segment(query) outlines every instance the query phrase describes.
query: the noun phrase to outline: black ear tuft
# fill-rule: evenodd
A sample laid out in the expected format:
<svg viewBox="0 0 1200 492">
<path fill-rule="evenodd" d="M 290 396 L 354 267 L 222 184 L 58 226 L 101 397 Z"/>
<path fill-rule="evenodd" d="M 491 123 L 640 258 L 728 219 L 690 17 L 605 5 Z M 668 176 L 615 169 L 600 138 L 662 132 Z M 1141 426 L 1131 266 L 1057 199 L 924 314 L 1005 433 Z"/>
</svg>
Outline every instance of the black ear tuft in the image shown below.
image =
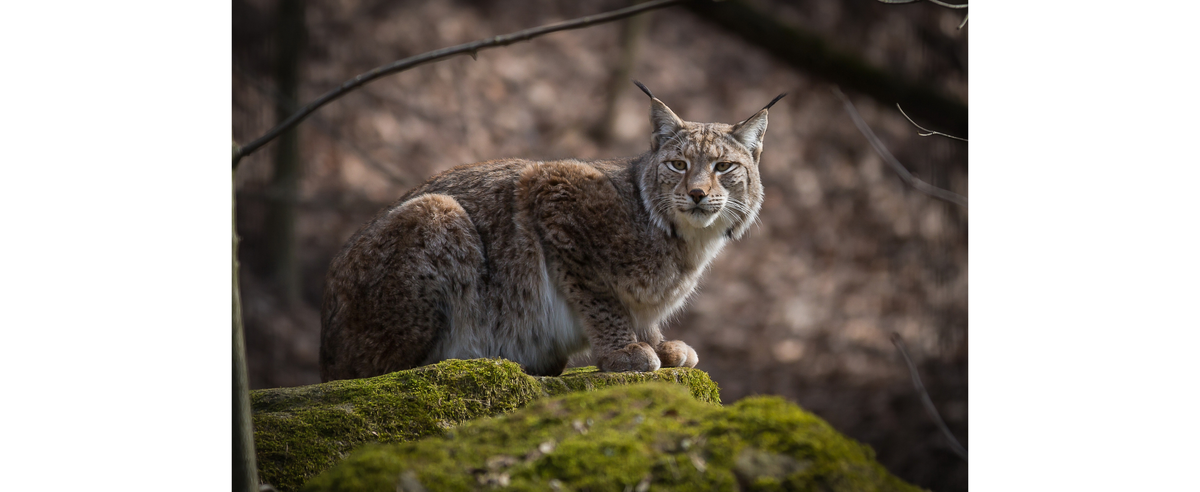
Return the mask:
<svg viewBox="0 0 1200 492">
<path fill-rule="evenodd" d="M 768 109 L 781 99 L 787 95 L 786 93 L 782 93 L 774 98 L 770 103 L 766 105 L 763 109 Z"/>
<path fill-rule="evenodd" d="M 652 99 L 656 99 L 648 88 L 643 84 L 640 81 L 634 80 L 631 81 L 636 85 L 646 94 Z"/>
</svg>

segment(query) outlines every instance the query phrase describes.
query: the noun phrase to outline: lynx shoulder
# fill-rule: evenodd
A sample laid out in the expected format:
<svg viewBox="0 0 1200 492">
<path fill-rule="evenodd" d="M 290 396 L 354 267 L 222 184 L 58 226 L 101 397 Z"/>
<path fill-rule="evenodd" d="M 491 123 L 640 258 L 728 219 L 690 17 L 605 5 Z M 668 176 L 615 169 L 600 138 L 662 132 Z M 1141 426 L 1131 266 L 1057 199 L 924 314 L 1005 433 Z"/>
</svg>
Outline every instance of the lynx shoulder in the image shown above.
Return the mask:
<svg viewBox="0 0 1200 492">
<path fill-rule="evenodd" d="M 664 366 L 696 366 L 697 353 L 682 341 L 664 341 L 659 322 L 682 307 L 708 264 L 730 239 L 740 237 L 755 220 L 764 196 L 758 170 L 769 105 L 738 124 L 684 122 L 639 83 L 651 100 L 651 150 L 637 157 L 602 161 L 502 159 L 458 167 L 433 177 L 378 214 L 348 241 L 330 265 L 323 298 L 320 366 L 323 381 L 367 377 L 453 358 L 501 357 L 515 361 L 532 375 L 560 375 L 571 354 L 590 348 L 599 369 L 606 371 L 652 371 Z"/>
</svg>

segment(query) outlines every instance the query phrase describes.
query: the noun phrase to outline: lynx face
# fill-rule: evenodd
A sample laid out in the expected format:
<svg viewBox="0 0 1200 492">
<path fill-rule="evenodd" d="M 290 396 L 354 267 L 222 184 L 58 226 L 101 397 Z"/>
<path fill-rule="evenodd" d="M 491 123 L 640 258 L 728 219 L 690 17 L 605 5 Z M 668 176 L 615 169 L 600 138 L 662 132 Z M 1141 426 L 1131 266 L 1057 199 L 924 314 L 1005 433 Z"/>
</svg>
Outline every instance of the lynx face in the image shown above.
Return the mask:
<svg viewBox="0 0 1200 492">
<path fill-rule="evenodd" d="M 761 202 L 761 189 L 755 157 L 731 136 L 731 126 L 709 124 L 687 127 L 673 139 L 665 144 L 655 156 L 658 164 L 658 210 L 665 217 L 673 218 L 672 222 L 680 226 L 702 229 L 716 226 L 725 232 L 754 217 Z"/>
<path fill-rule="evenodd" d="M 767 121 L 766 108 L 739 124 L 683 122 L 659 99 L 652 99 L 651 121 L 655 130 L 652 136 L 652 163 L 643 181 L 643 197 L 652 213 L 656 224 L 666 230 L 678 227 L 699 230 L 714 230 L 728 237 L 740 237 L 754 221 L 761 206 L 763 193 L 758 167 Z"/>
</svg>

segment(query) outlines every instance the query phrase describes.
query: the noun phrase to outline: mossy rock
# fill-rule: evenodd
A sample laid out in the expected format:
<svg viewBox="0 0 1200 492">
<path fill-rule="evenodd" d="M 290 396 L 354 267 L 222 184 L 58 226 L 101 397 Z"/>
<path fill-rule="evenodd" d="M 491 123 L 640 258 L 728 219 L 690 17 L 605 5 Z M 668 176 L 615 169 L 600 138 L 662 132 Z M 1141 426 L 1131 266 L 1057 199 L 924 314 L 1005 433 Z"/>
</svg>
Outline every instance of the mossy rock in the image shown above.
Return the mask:
<svg viewBox="0 0 1200 492">
<path fill-rule="evenodd" d="M 686 387 L 696 400 L 712 405 L 720 403 L 717 385 L 702 371 L 683 368 L 664 369 L 650 373 L 600 373 L 593 367 L 573 369 L 558 377 L 535 377 L 525 374 L 516 363 L 500 359 L 450 360 L 436 364 L 372 378 L 337 381 L 301 387 L 254 390 L 251 395 L 257 461 L 261 480 L 274 486 L 282 492 L 297 490 L 306 481 L 345 457 L 353 447 L 369 442 L 389 443 L 411 441 L 435 435 L 473 419 L 509 413 L 538 399 L 575 392 L 650 381 L 678 383 Z"/>
<path fill-rule="evenodd" d="M 351 456 L 307 484 L 303 491 L 368 491 L 555 490 L 626 491 L 711 490 L 920 491 L 890 474 L 875 459 L 873 450 L 836 432 L 825 421 L 778 397 L 751 397 L 726 408 L 696 401 L 685 389 L 674 385 L 649 383 L 539 400 L 510 415 L 473 421 L 438 436 L 408 443 L 366 445 L 354 451 Z"/>
</svg>

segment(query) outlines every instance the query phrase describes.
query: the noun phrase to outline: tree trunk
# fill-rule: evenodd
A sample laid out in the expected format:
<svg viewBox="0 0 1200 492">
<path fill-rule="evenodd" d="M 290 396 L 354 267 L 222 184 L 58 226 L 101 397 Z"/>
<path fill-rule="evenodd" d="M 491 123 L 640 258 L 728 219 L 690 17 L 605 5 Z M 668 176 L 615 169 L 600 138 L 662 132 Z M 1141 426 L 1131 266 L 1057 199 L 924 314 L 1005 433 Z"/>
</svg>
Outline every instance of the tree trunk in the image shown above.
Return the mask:
<svg viewBox="0 0 1200 492">
<path fill-rule="evenodd" d="M 232 200 L 232 317 L 233 389 L 233 491 L 238 492 L 258 492 L 258 480 L 248 382 L 244 345 L 244 333 L 240 299 L 238 249 L 239 238 L 236 229 L 236 171 L 232 171 L 234 191 Z M 234 154 L 238 150 L 234 143 Z"/>
<path fill-rule="evenodd" d="M 608 142 L 612 139 L 617 117 L 617 108 L 621 94 L 631 85 L 630 77 L 637 59 L 638 44 L 649 23 L 651 13 L 645 13 L 622 21 L 620 35 L 621 51 L 620 58 L 609 80 L 604 115 L 593 133 L 598 143 L 603 144 Z"/>
<path fill-rule="evenodd" d="M 295 235 L 296 205 L 301 170 L 298 129 L 294 128 L 280 135 L 276 149 L 274 173 L 270 188 L 267 227 L 271 274 L 283 297 L 289 303 L 297 303 L 300 297 L 300 284 Z M 283 0 L 280 5 L 279 20 L 277 31 L 277 55 L 276 78 L 281 97 L 276 102 L 277 121 L 284 122 L 296 109 L 290 101 L 298 101 L 298 86 L 300 57 L 305 42 L 304 9 L 304 0 Z"/>
</svg>

